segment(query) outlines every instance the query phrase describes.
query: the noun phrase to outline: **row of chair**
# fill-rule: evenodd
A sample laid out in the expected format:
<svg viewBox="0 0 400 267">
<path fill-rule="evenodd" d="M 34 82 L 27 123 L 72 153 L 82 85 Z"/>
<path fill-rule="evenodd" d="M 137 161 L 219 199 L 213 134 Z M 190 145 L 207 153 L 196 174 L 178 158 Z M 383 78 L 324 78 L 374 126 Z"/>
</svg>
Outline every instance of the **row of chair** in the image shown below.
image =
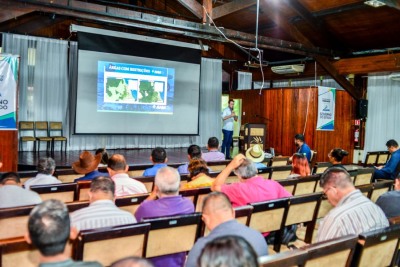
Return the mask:
<svg viewBox="0 0 400 267">
<path fill-rule="evenodd" d="M 386 228 L 375 230 L 356 236 L 352 235 L 313 244 L 302 248 L 284 252 L 259 258 L 260 266 L 265 267 L 298 266 L 316 267 L 323 266 L 341 266 L 345 267 L 349 266 L 356 267 L 379 266 L 397 266 L 396 261 L 398 254 L 400 231 L 400 225 L 392 225 Z"/>
<path fill-rule="evenodd" d="M 46 149 L 47 151 L 51 150 L 52 154 L 54 152 L 55 142 L 61 142 L 61 152 L 63 147 L 63 143 L 66 145 L 64 150 L 66 153 L 67 147 L 67 137 L 64 136 L 63 131 L 63 127 L 62 122 L 56 121 L 49 121 L 51 122 L 43 121 L 20 121 L 18 130 L 19 134 L 19 151 L 23 151 L 23 142 L 33 142 L 34 150 L 36 152 L 36 142 L 37 144 L 37 151 L 40 151 L 40 144 L 45 141 L 46 145 Z"/>
<path fill-rule="evenodd" d="M 371 152 L 367 152 L 364 164 L 365 167 L 370 166 L 385 165 L 388 160 L 390 157 L 390 153 L 387 151 L 369 151 Z"/>
</svg>

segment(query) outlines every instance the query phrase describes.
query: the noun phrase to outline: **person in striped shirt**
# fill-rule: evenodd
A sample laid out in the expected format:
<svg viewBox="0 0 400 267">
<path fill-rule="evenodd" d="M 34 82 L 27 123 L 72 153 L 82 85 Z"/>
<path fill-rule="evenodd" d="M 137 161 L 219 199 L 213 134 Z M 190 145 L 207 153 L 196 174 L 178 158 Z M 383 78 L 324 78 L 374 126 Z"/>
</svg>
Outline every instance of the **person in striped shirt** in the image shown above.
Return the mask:
<svg viewBox="0 0 400 267">
<path fill-rule="evenodd" d="M 327 196 L 328 200 L 334 207 L 325 217 L 322 221 L 319 227 L 317 237 L 317 242 L 331 239 L 347 235 L 353 234 L 357 235 L 361 233 L 389 226 L 388 220 L 382 210 L 375 204 L 362 194 L 359 190 L 355 188 L 347 171 L 342 168 L 333 167 L 325 171 L 320 180 L 320 185 L 323 189 L 324 194 Z"/>
<path fill-rule="evenodd" d="M 114 226 L 135 223 L 137 222 L 135 218 L 131 213 L 122 210 L 117 207 L 114 202 L 115 196 L 114 197 L 115 186 L 114 182 L 110 178 L 101 176 L 93 179 L 91 183 L 91 187 L 89 193 L 90 204 L 88 207 L 80 209 L 72 213 L 71 214 L 71 224 L 79 230 L 93 229 L 97 228 Z"/>
</svg>

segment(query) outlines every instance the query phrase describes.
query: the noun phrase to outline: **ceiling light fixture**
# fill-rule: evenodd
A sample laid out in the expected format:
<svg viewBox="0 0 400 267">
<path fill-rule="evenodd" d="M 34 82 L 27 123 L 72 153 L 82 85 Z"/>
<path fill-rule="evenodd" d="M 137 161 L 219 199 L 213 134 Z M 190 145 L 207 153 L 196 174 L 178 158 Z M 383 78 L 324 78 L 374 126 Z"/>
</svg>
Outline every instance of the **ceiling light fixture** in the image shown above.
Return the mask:
<svg viewBox="0 0 400 267">
<path fill-rule="evenodd" d="M 376 0 L 368 0 L 370 1 L 365 1 L 364 4 L 371 6 L 376 8 L 379 7 L 386 5 L 385 2 Z"/>
</svg>

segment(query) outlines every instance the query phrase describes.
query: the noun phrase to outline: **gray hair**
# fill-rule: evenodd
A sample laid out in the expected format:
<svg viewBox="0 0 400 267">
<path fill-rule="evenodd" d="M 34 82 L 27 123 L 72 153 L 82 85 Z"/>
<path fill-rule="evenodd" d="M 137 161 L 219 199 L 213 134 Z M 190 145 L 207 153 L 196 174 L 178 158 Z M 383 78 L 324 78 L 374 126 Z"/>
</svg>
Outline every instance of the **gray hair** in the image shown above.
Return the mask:
<svg viewBox="0 0 400 267">
<path fill-rule="evenodd" d="M 178 194 L 180 186 L 180 176 L 177 170 L 173 168 L 169 167 L 163 167 L 158 170 L 156 175 L 155 178 L 155 184 L 158 188 L 161 193 L 168 195 L 173 195 Z"/>
<path fill-rule="evenodd" d="M 345 169 L 338 167 L 331 167 L 333 168 L 329 168 L 321 175 L 320 182 L 320 187 L 325 187 L 325 185 L 330 184 L 342 189 L 350 186 L 354 186 L 351 180 L 350 175 Z"/>
<path fill-rule="evenodd" d="M 44 174 L 52 174 L 54 171 L 56 167 L 55 161 L 51 158 L 50 157 L 46 158 L 42 158 L 40 159 L 38 164 L 37 167 L 38 172 Z"/>
<path fill-rule="evenodd" d="M 258 172 L 256 165 L 250 160 L 246 158 L 247 159 L 244 159 L 240 166 L 234 170 L 234 172 L 235 174 L 243 179 L 247 179 L 256 176 Z"/>
</svg>

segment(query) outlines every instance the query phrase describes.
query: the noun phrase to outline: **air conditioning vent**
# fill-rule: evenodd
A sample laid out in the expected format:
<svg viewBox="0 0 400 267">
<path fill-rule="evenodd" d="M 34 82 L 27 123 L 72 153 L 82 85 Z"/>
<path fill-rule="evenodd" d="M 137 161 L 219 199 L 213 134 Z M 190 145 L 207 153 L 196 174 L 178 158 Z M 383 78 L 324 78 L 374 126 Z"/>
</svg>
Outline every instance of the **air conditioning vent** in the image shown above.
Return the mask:
<svg viewBox="0 0 400 267">
<path fill-rule="evenodd" d="M 392 80 L 396 81 L 400 81 L 400 73 L 393 73 L 389 75 L 389 78 Z"/>
<path fill-rule="evenodd" d="M 297 64 L 295 65 L 291 65 L 275 66 L 271 67 L 272 72 L 279 74 L 291 74 L 300 73 L 304 72 L 305 65 L 303 64 Z"/>
</svg>

